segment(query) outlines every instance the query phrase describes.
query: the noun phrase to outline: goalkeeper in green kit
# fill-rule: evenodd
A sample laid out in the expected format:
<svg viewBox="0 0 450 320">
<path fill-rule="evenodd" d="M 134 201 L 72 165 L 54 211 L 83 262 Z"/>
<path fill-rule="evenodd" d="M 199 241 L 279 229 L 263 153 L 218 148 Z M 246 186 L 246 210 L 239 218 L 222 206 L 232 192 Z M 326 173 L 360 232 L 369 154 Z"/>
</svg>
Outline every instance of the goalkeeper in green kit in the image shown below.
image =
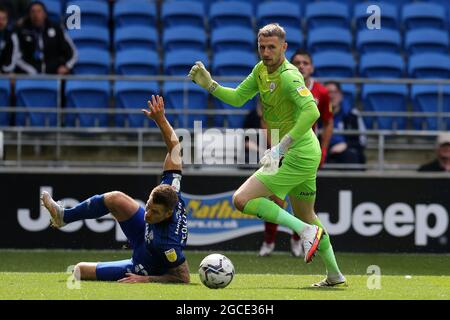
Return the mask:
<svg viewBox="0 0 450 320">
<path fill-rule="evenodd" d="M 262 167 L 241 185 L 233 196 L 233 202 L 237 209 L 246 214 L 256 215 L 261 219 L 288 227 L 300 235 L 305 255 L 305 263 L 311 262 L 317 249 L 327 269 L 327 277 L 312 286 L 325 287 L 346 284 L 346 279 L 340 271 L 336 261 L 329 237 L 314 211 L 316 191 L 316 176 L 321 157 L 321 149 L 318 139 L 311 128 L 319 117 L 319 112 L 312 94 L 305 85 L 302 75 L 285 57 L 287 46 L 284 29 L 277 24 L 268 24 L 258 31 L 258 49 L 261 60 L 253 69 L 249 76 L 235 89 L 223 87 L 213 80 L 201 62 L 196 62 L 189 73 L 189 77 L 196 83 L 224 102 L 234 106 L 241 106 L 259 92 L 263 108 L 263 116 L 273 140 L 271 149 L 267 150 L 261 160 Z M 295 217 L 267 198 L 273 195 L 283 200 L 288 194 Z M 278 140 L 272 131 L 278 131 Z"/>
</svg>

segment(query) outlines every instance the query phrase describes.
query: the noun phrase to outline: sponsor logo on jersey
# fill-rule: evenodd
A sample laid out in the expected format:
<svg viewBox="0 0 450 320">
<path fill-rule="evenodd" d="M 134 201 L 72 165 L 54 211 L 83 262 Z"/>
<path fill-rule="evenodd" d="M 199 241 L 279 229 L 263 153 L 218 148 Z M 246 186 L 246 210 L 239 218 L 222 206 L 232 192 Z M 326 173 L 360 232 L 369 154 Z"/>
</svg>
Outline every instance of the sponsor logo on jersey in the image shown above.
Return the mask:
<svg viewBox="0 0 450 320">
<path fill-rule="evenodd" d="M 177 259 L 177 255 L 175 249 L 172 248 L 172 249 L 165 251 L 165 253 L 166 257 L 169 262 L 175 262 Z"/>
<path fill-rule="evenodd" d="M 269 88 L 270 92 L 273 92 L 275 90 L 276 86 L 277 85 L 273 82 L 271 82 Z"/>
<path fill-rule="evenodd" d="M 297 92 L 298 92 L 300 96 L 305 97 L 309 96 L 311 93 L 308 88 L 305 87 L 305 86 L 301 86 L 297 88 Z"/>
</svg>

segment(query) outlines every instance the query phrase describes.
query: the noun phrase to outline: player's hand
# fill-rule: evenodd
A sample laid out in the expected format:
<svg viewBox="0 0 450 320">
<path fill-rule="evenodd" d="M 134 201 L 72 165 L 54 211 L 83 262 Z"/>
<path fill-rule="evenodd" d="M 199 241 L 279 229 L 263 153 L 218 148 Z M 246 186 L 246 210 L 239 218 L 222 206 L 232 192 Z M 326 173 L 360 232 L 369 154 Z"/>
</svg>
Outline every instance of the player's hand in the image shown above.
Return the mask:
<svg viewBox="0 0 450 320">
<path fill-rule="evenodd" d="M 163 120 L 165 119 L 165 115 L 164 102 L 163 98 L 158 95 L 155 97 L 153 94 L 151 98 L 147 103 L 150 111 L 146 110 L 147 109 L 142 109 L 143 112 L 148 118 L 153 120 L 158 123 Z"/>
<path fill-rule="evenodd" d="M 131 273 L 126 273 L 126 277 L 118 280 L 119 283 L 147 283 L 149 282 L 149 278 L 148 276 L 144 276 L 138 275 Z"/>
<path fill-rule="evenodd" d="M 281 151 L 279 143 L 273 147 L 272 148 L 265 151 L 263 158 L 261 158 L 260 163 L 263 167 L 262 171 L 266 173 L 276 173 L 279 167 L 279 165 L 280 161 L 283 156 L 283 152 Z"/>
<path fill-rule="evenodd" d="M 189 78 L 203 88 L 211 92 L 217 87 L 217 83 L 216 82 L 212 80 L 212 78 L 210 74 L 206 69 L 204 65 L 201 61 L 197 61 L 193 67 L 191 69 L 188 75 Z"/>
</svg>

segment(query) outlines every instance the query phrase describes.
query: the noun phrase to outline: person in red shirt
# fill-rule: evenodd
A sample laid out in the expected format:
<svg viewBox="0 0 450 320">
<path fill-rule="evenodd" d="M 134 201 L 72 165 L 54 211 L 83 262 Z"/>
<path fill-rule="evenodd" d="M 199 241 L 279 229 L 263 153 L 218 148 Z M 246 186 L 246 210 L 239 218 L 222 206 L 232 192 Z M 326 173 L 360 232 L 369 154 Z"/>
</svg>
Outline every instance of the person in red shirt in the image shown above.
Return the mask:
<svg viewBox="0 0 450 320">
<path fill-rule="evenodd" d="M 333 132 L 333 116 L 332 107 L 327 89 L 319 82 L 314 80 L 312 76 L 314 69 L 312 58 L 308 51 L 299 48 L 291 57 L 290 62 L 295 65 L 303 76 L 307 87 L 310 90 L 314 97 L 320 113 L 320 119 L 315 123 L 313 129 L 318 132 L 319 120 L 322 131 L 320 138 L 322 156 L 320 166 L 325 162 L 329 145 Z M 275 241 L 278 225 L 269 222 L 265 222 L 265 226 L 264 241 L 260 249 L 259 256 L 267 256 L 271 254 L 275 247 Z M 296 233 L 293 233 L 291 240 L 291 252 L 293 256 L 299 257 L 303 255 L 300 238 Z M 281 206 L 285 206 L 285 202 L 281 199 L 271 199 Z"/>
</svg>

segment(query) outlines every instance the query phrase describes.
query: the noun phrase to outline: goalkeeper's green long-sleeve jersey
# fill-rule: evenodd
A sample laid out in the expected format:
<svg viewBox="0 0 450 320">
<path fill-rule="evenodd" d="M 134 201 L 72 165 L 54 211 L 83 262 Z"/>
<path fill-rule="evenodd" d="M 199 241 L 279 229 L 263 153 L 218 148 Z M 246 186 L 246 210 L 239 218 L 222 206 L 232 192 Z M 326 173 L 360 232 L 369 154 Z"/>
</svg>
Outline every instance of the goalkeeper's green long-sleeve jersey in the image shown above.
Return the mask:
<svg viewBox="0 0 450 320">
<path fill-rule="evenodd" d="M 263 108 L 263 118 L 267 125 L 269 130 L 279 129 L 279 140 L 288 133 L 294 140 L 290 148 L 297 148 L 313 144 L 317 142 L 317 138 L 311 128 L 320 115 L 314 99 L 311 93 L 305 85 L 303 77 L 295 66 L 286 59 L 275 72 L 269 74 L 266 67 L 262 61 L 258 63 L 244 81 L 235 89 L 219 86 L 213 93 L 214 96 L 226 103 L 237 107 L 241 106 L 247 101 L 252 98 L 259 92 Z M 273 145 L 279 141 L 272 141 Z"/>
</svg>

